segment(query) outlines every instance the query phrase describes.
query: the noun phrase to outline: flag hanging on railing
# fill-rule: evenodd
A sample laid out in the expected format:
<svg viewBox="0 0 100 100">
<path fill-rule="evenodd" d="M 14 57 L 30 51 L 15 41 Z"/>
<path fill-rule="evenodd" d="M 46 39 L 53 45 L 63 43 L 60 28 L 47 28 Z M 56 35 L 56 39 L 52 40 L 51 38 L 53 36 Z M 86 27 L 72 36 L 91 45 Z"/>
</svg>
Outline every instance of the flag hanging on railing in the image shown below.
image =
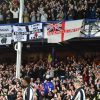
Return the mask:
<svg viewBox="0 0 100 100">
<path fill-rule="evenodd" d="M 14 42 L 21 41 L 27 41 L 27 35 L 29 34 L 26 29 L 26 26 L 13 26 L 13 38 Z"/>
<path fill-rule="evenodd" d="M 63 29 L 64 31 L 64 35 L 62 32 L 62 41 L 68 40 L 76 37 L 80 37 L 81 33 L 80 33 L 82 25 L 83 20 L 77 20 L 75 21 L 68 21 L 62 24 Z"/>
<path fill-rule="evenodd" d="M 83 20 L 76 20 L 74 21 L 70 21 L 60 22 L 52 23 L 48 23 L 47 26 L 46 25 L 44 32 L 45 30 L 45 35 L 47 36 L 48 42 L 49 43 L 57 43 L 62 42 L 68 40 L 72 38 L 79 37 L 80 35 L 81 28 Z"/>
<path fill-rule="evenodd" d="M 48 40 L 48 43 L 56 43 L 61 42 L 61 34 L 62 26 L 62 22 L 54 22 L 50 23 L 46 23 L 46 27 L 44 29 L 45 34 L 44 32 L 45 36 L 45 38 L 49 39 Z"/>
<path fill-rule="evenodd" d="M 48 39 L 48 43 L 56 43 L 68 40 L 72 38 L 78 37 L 80 36 L 80 32 L 82 24 L 82 20 L 74 20 L 76 21 L 71 21 L 59 22 L 43 23 L 35 23 L 31 24 L 33 23 L 30 24 L 30 23 L 22 25 L 23 24 L 14 25 L 10 25 L 0 26 L 0 45 L 9 44 L 11 44 L 11 41 L 14 40 L 14 42 L 23 41 L 33 40 L 35 39 L 46 38 Z M 44 31 L 43 29 L 44 23 L 45 24 Z"/>
<path fill-rule="evenodd" d="M 22 24 L 14 25 L 10 25 L 0 26 L 0 45 L 2 45 L 11 44 L 12 40 L 15 42 L 21 41 L 19 42 L 27 41 L 31 40 L 44 38 L 43 31 L 43 23 L 36 23 L 34 24 L 30 23 L 32 24 L 28 23 L 30 24 L 20 25 Z"/>
<path fill-rule="evenodd" d="M 37 24 L 28 25 L 29 32 L 30 32 L 29 36 L 29 40 L 31 40 L 43 38 L 43 27 L 42 23 L 35 23 Z"/>
<path fill-rule="evenodd" d="M 12 29 L 11 25 L 6 25 L 8 26 L 0 26 L 0 45 L 2 45 L 11 44 L 12 38 Z"/>
</svg>

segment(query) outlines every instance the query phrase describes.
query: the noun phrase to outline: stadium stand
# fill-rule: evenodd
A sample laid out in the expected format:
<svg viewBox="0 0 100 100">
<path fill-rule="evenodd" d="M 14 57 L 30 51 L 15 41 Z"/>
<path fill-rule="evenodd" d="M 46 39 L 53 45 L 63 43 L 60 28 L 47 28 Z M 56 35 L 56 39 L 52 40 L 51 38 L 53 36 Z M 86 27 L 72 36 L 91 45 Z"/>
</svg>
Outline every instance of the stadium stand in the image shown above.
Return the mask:
<svg viewBox="0 0 100 100">
<path fill-rule="evenodd" d="M 11 63 L 9 58 L 3 61 L 2 57 L 0 57 L 0 100 L 23 100 L 23 92 L 24 88 L 22 84 L 22 81 L 25 76 L 27 76 L 31 78 L 31 84 L 34 90 L 34 100 L 71 100 L 73 96 L 75 93 L 74 81 L 78 79 L 82 84 L 85 90 L 86 96 L 86 100 L 100 100 L 100 56 L 79 56 L 81 57 L 76 56 L 63 58 L 63 60 L 60 58 L 55 58 L 54 62 L 52 58 L 48 58 L 46 55 L 44 58 L 36 60 L 35 59 L 30 62 L 21 65 L 21 77 L 20 79 L 16 79 L 16 67 L 15 63 Z M 31 22 L 39 22 L 56 21 L 67 20 L 88 19 L 100 19 L 100 0 L 25 0 L 25 6 L 24 10 L 23 19 L 24 23 Z M 18 23 L 19 16 L 19 0 L 0 0 L 0 24 L 3 24 Z M 4 49 L 0 54 L 4 54 Z M 5 55 L 10 57 L 10 53 L 8 50 L 9 54 L 9 55 Z M 26 48 L 30 49 L 30 45 Z M 39 48 L 35 50 L 38 52 Z M 73 49 L 71 45 L 71 49 Z M 40 44 L 43 45 L 43 43 Z"/>
<path fill-rule="evenodd" d="M 39 21 L 44 22 L 48 21 L 65 20 L 82 19 L 86 18 L 91 19 L 99 19 L 100 17 L 100 1 L 98 0 L 52 0 L 54 1 L 50 0 L 25 0 L 25 6 L 23 18 L 24 22 L 41 22 Z M 18 0 L 0 0 L 0 23 L 14 23 L 18 22 L 19 4 Z"/>
<path fill-rule="evenodd" d="M 75 82 L 74 77 L 78 79 L 82 82 L 86 92 L 86 95 L 87 99 L 85 100 L 99 100 L 100 98 L 100 76 L 99 78 L 100 70 L 100 62 L 96 62 L 100 59 L 99 55 L 95 57 L 83 57 L 79 58 L 75 57 L 69 57 L 65 58 L 66 60 L 62 61 L 64 60 L 56 59 L 56 60 L 53 65 L 49 62 L 48 63 L 48 58 L 38 59 L 40 60 L 35 60 L 31 63 L 29 63 L 22 65 L 21 70 L 21 80 L 16 79 L 15 76 L 15 64 L 10 65 L 6 64 L 4 64 L 0 65 L 0 83 L 1 81 L 0 88 L 0 100 L 23 100 L 22 98 L 23 88 L 21 84 L 21 81 L 26 75 L 30 77 L 31 79 L 31 85 L 33 86 L 34 90 L 34 94 L 33 94 L 35 99 L 33 100 L 45 100 L 43 99 L 52 100 L 56 100 L 54 99 L 63 100 L 70 100 L 70 99 L 73 95 L 75 91 L 75 89 L 73 84 L 74 80 Z M 43 85 L 48 81 L 53 83 L 54 87 L 54 89 L 52 89 L 52 85 L 49 89 Z"/>
</svg>

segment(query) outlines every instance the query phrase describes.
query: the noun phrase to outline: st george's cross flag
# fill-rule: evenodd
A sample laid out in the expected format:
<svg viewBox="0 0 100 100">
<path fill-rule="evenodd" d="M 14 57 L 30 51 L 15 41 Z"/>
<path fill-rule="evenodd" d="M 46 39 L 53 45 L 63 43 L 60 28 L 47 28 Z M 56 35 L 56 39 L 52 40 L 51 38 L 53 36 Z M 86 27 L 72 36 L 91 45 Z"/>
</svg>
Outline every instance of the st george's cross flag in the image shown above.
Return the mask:
<svg viewBox="0 0 100 100">
<path fill-rule="evenodd" d="M 80 37 L 80 33 L 82 25 L 83 20 L 76 20 L 72 21 L 68 21 L 57 23 L 51 23 L 47 24 L 47 27 L 45 27 L 45 33 L 47 40 L 48 38 L 48 43 L 57 43 L 65 41 L 76 37 Z"/>
</svg>

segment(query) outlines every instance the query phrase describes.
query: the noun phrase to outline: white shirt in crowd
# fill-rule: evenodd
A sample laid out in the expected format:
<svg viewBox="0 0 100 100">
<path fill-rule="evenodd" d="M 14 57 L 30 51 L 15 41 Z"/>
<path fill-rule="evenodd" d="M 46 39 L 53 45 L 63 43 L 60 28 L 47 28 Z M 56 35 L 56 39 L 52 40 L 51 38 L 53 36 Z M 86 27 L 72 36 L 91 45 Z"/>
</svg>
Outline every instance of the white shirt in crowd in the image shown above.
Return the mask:
<svg viewBox="0 0 100 100">
<path fill-rule="evenodd" d="M 50 71 L 50 78 L 53 78 L 54 76 L 54 70 L 52 68 Z"/>
<path fill-rule="evenodd" d="M 47 79 L 55 77 L 54 76 L 54 70 L 52 69 L 50 70 L 48 70 L 46 74 L 46 77 Z"/>
<path fill-rule="evenodd" d="M 35 22 L 36 20 L 36 18 L 35 11 L 33 11 L 30 16 L 31 20 L 31 22 Z"/>
<path fill-rule="evenodd" d="M 31 16 L 31 22 L 35 22 L 36 20 L 35 14 L 34 16 Z"/>
<path fill-rule="evenodd" d="M 14 20 L 15 19 L 19 17 L 19 7 L 18 10 L 15 11 L 11 9 L 10 10 L 13 15 Z"/>
<path fill-rule="evenodd" d="M 43 14 L 41 14 L 41 22 L 47 22 L 47 14 L 45 13 Z"/>
</svg>

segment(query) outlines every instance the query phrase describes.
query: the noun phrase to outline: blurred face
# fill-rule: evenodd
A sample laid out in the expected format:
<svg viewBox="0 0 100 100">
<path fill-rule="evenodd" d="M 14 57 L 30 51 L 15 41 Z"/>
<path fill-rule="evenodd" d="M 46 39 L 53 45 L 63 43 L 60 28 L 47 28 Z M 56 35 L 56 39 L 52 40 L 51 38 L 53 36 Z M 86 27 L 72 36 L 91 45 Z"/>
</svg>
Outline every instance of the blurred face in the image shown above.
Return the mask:
<svg viewBox="0 0 100 100">
<path fill-rule="evenodd" d="M 27 85 L 27 83 L 24 79 L 22 82 L 22 85 L 26 87 Z"/>
<path fill-rule="evenodd" d="M 40 8 L 42 8 L 43 7 L 41 3 Z"/>
<path fill-rule="evenodd" d="M 58 76 L 56 80 L 59 80 L 59 78 Z"/>
<path fill-rule="evenodd" d="M 53 82 L 54 81 L 57 79 L 53 78 Z"/>
<path fill-rule="evenodd" d="M 72 90 L 75 88 L 72 86 L 69 88 Z"/>
<path fill-rule="evenodd" d="M 44 94 L 43 90 L 41 93 L 42 97 Z"/>
<path fill-rule="evenodd" d="M 56 82 L 56 86 L 57 85 L 60 83 Z"/>
<path fill-rule="evenodd" d="M 80 74 L 78 77 L 78 78 L 80 82 L 83 82 L 83 78 Z"/>
<path fill-rule="evenodd" d="M 76 89 L 78 89 L 80 85 L 78 83 L 74 83 L 75 90 Z"/>
<path fill-rule="evenodd" d="M 91 84 L 91 88 L 94 88 L 94 86 L 95 85 Z"/>
<path fill-rule="evenodd" d="M 22 95 L 21 92 L 18 92 L 17 95 L 19 97 L 23 96 Z"/>
<path fill-rule="evenodd" d="M 2 96 L 0 96 L 0 100 L 3 100 L 4 97 Z"/>
<path fill-rule="evenodd" d="M 33 78 L 31 78 L 31 82 L 33 82 Z"/>
<path fill-rule="evenodd" d="M 15 12 L 18 10 L 14 9 Z"/>
<path fill-rule="evenodd" d="M 67 94 L 70 95 L 71 95 L 71 90 L 67 90 Z"/>
<path fill-rule="evenodd" d="M 63 84 L 62 86 L 62 90 L 65 90 L 65 86 Z"/>
</svg>

